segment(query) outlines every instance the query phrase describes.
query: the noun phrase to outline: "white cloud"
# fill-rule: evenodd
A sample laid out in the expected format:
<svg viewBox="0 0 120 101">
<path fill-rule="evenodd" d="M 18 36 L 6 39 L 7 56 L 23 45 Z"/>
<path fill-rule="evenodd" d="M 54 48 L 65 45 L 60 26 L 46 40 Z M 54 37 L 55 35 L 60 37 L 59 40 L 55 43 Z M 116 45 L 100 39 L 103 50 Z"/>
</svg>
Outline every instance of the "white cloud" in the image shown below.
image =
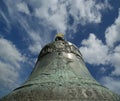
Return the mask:
<svg viewBox="0 0 120 101">
<path fill-rule="evenodd" d="M 7 40 L 3 38 L 0 38 L 0 48 L 1 46 L 0 53 L 0 85 L 4 85 L 3 86 L 8 88 L 9 89 L 13 88 L 12 89 L 15 87 L 18 86 L 18 81 L 19 75 L 20 65 L 23 61 L 24 63 L 24 57 L 22 55 L 15 46 L 14 44 Z"/>
<path fill-rule="evenodd" d="M 0 61 L 0 85 L 4 85 L 4 87 L 8 87 L 10 89 L 14 87 L 14 86 L 18 86 L 17 83 L 17 79 L 19 78 L 19 74 L 17 70 L 16 72 L 16 70 L 13 66 L 8 63 L 7 63 Z M 15 84 L 15 82 L 16 82 L 16 83 Z"/>
<path fill-rule="evenodd" d="M 109 76 L 106 76 L 102 78 L 101 78 L 100 82 L 107 87 L 113 91 L 120 94 L 120 80 L 116 77 L 119 77 L 120 75 L 120 43 L 119 45 L 120 39 L 120 34 L 119 36 L 120 28 L 120 11 L 119 9 L 119 14 L 118 18 L 116 18 L 115 22 L 110 26 L 106 29 L 105 36 L 106 40 L 106 44 L 103 44 L 102 40 L 99 40 L 94 34 L 90 34 L 89 38 L 88 39 L 84 39 L 82 42 L 82 47 L 80 47 L 80 50 L 84 58 L 87 63 L 95 65 L 100 65 L 101 63 L 104 67 L 101 68 L 101 72 L 105 74 L 106 72 L 110 74 L 106 74 Z M 109 65 L 113 67 L 114 68 L 111 72 L 107 72 L 107 69 Z M 118 44 L 115 44 L 116 43 Z"/>
<path fill-rule="evenodd" d="M 77 24 L 77 22 L 81 22 L 82 24 L 91 23 L 91 22 L 96 23 L 100 23 L 101 21 L 101 14 L 99 10 L 100 9 L 102 8 L 100 6 L 98 10 L 97 6 L 96 8 L 97 4 L 96 6 L 96 1 L 94 0 L 85 0 L 87 1 L 83 0 L 78 0 L 75 2 L 72 0 L 71 0 L 70 4 L 71 3 L 70 15 L 71 14 L 73 16 L 76 22 Z M 99 4 L 97 5 L 101 6 Z"/>
<path fill-rule="evenodd" d="M 55 30 L 57 30 L 57 32 L 66 33 L 66 30 L 71 30 L 75 31 L 78 24 L 87 25 L 85 24 L 94 23 L 99 23 L 101 22 L 102 14 L 103 11 L 106 11 L 106 9 L 110 9 L 111 7 L 108 1 L 109 0 L 106 0 L 102 2 L 95 0 L 74 0 L 76 1 L 70 0 L 50 0 L 52 1 L 46 0 L 31 0 L 27 1 L 17 0 L 13 2 L 6 0 L 6 2 L 5 2 L 8 8 L 8 10 L 12 20 L 14 21 L 18 21 L 22 16 L 22 15 L 18 13 L 21 12 L 25 13 L 29 15 L 29 19 L 31 19 L 32 17 L 36 17 L 39 18 L 37 24 L 37 25 L 41 25 L 41 24 L 48 29 Z M 73 19 L 73 24 L 71 25 L 68 24 L 69 19 L 69 15 L 71 15 Z M 24 19 L 24 20 L 28 20 L 28 19 Z"/>
<path fill-rule="evenodd" d="M 6 25 L 5 29 L 3 28 L 1 29 L 6 31 L 6 32 L 10 30 L 11 29 L 11 25 L 9 19 L 9 18 L 5 13 L 7 12 L 4 12 L 4 11 L 0 9 L 0 22 L 4 23 Z"/>
<path fill-rule="evenodd" d="M 44 44 L 42 44 L 46 42 L 43 40 L 47 39 L 46 43 L 47 42 L 49 42 L 52 35 L 52 34 L 49 33 L 54 30 L 61 33 L 66 33 L 66 30 L 71 30 L 71 29 L 75 31 L 77 27 L 76 28 L 77 24 L 81 24 L 84 25 L 90 23 L 100 23 L 101 21 L 102 15 L 102 11 L 106 10 L 106 9 L 110 8 L 110 7 L 109 3 L 105 0 L 105 2 L 96 2 L 96 0 L 75 0 L 77 1 L 69 0 L 50 0 L 52 1 L 46 0 L 31 0 L 27 1 L 17 0 L 13 2 L 12 2 L 8 0 L 5 2 L 8 8 L 9 13 L 11 18 L 12 23 L 15 22 L 19 22 L 22 28 L 23 27 L 27 33 L 28 37 L 27 39 L 31 41 L 30 42 L 28 48 L 33 54 L 38 54 L 41 48 Z M 68 22 L 69 15 L 71 15 L 72 16 L 74 21 L 73 25 L 69 25 Z M 22 12 L 27 14 L 28 15 L 27 17 L 23 17 L 20 12 Z M 38 21 L 34 22 L 34 20 L 36 17 Z M 35 40 L 33 36 L 37 37 L 36 38 Z M 45 33 L 46 35 L 46 36 L 44 35 Z M 45 29 L 44 31 L 42 30 Z M 27 18 L 28 16 L 28 20 Z"/>
<path fill-rule="evenodd" d="M 105 67 L 101 67 L 100 71 L 101 73 L 105 73 L 106 72 L 106 68 Z"/>
<path fill-rule="evenodd" d="M 44 31 L 42 34 L 41 30 L 37 29 L 38 30 L 33 30 L 28 21 L 22 17 L 19 19 L 19 22 L 23 28 L 24 28 L 27 33 L 27 37 L 28 35 L 27 39 L 25 36 L 25 40 L 28 40 L 26 39 L 31 40 L 29 42 L 29 46 L 28 47 L 29 51 L 33 54 L 38 54 L 39 53 L 46 40 L 50 40 L 48 39 L 50 38 L 46 38 L 46 39 L 45 41 L 44 38 L 44 34 L 43 36 Z M 46 36 L 47 37 L 50 37 L 48 36 L 50 35 Z"/>
<path fill-rule="evenodd" d="M 113 77 L 105 76 L 107 77 L 105 77 L 101 79 L 101 83 L 107 87 L 111 90 L 115 92 L 120 94 L 120 79 L 117 79 Z"/>
<path fill-rule="evenodd" d="M 120 41 L 120 10 L 119 8 L 119 13 L 118 17 L 115 21 L 113 25 L 112 23 L 112 25 L 108 27 L 105 33 L 106 42 L 108 46 L 113 47 L 116 42 Z"/>
<path fill-rule="evenodd" d="M 120 76 L 120 67 L 119 69 L 120 65 L 120 45 L 116 46 L 115 49 L 112 49 L 108 47 L 109 46 L 103 44 L 101 40 L 97 39 L 95 35 L 94 34 L 90 34 L 89 38 L 88 39 L 84 39 L 81 44 L 83 45 L 80 48 L 80 50 L 82 54 L 85 61 L 86 62 L 90 64 L 98 65 L 102 64 L 103 65 L 110 65 L 114 67 L 114 69 L 111 74 L 112 75 L 116 76 Z"/>
<path fill-rule="evenodd" d="M 24 2 L 20 3 L 19 3 L 16 5 L 18 9 L 18 11 L 28 14 L 30 14 L 29 10 L 26 3 Z"/>
<path fill-rule="evenodd" d="M 69 15 L 70 13 L 71 15 L 72 16 L 74 20 L 74 25 L 73 23 L 74 29 L 76 25 L 79 24 L 79 23 L 84 25 L 90 23 L 99 23 L 101 22 L 101 18 L 102 16 L 101 11 L 107 9 L 105 8 L 110 8 L 110 6 L 108 2 L 107 1 L 107 0 L 103 3 L 96 3 L 96 1 L 94 0 L 75 0 L 77 1 L 69 0 L 64 0 L 58 1 L 60 0 L 54 0 L 50 2 L 49 1 L 50 0 L 42 0 L 41 2 L 41 6 L 39 8 L 35 9 L 35 16 L 39 17 L 41 19 L 45 20 L 48 25 L 52 25 L 58 32 L 63 32 L 64 34 L 68 27 L 69 29 L 70 27 L 67 23 Z M 48 1 L 49 2 L 49 6 L 48 3 Z M 69 11 L 68 9 L 69 7 Z"/>
<path fill-rule="evenodd" d="M 23 61 L 23 57 L 22 56 L 15 46 L 14 44 L 13 44 L 9 41 L 3 38 L 0 38 L 0 47 L 1 47 L 0 51 L 0 55 L 3 61 L 8 62 L 17 67 L 19 67 L 19 63 L 17 62 L 22 61 Z"/>
<path fill-rule="evenodd" d="M 80 47 L 81 54 L 82 52 L 83 57 L 87 63 L 92 64 L 100 65 L 101 64 L 106 64 L 108 60 L 107 56 L 108 52 L 108 47 L 103 44 L 101 40 L 97 39 L 95 35 L 94 34 L 90 34 L 89 38 L 87 40 L 83 40 L 82 43 L 82 45 L 84 46 Z"/>
<path fill-rule="evenodd" d="M 41 6 L 39 8 L 35 9 L 35 16 L 39 18 L 44 20 L 46 22 L 44 23 L 48 25 L 46 26 L 50 26 L 51 28 L 51 26 L 59 32 L 65 33 L 65 31 L 67 28 L 67 23 L 66 25 L 67 21 L 67 14 L 66 5 L 62 3 L 62 4 L 58 2 L 60 1 L 56 0 L 52 0 L 50 3 L 49 0 L 42 0 L 41 2 Z M 49 1 L 49 6 L 48 4 Z"/>
<path fill-rule="evenodd" d="M 85 40 L 85 38 L 82 42 L 82 47 L 80 47 L 80 50 L 82 54 L 84 59 L 87 63 L 95 65 L 100 65 L 101 63 L 104 67 L 101 68 L 101 72 L 105 74 L 107 72 L 107 68 L 110 68 L 107 66 L 113 66 L 114 70 L 108 74 L 108 76 L 101 78 L 100 82 L 105 86 L 109 88 L 111 90 L 115 92 L 120 94 L 120 80 L 115 78 L 115 76 L 120 76 L 120 45 L 116 46 L 116 47 L 111 49 L 111 48 L 106 45 L 103 44 L 101 40 L 97 39 L 95 35 L 94 34 L 90 34 L 89 38 Z"/>
<path fill-rule="evenodd" d="M 34 32 L 29 32 L 29 37 L 30 35 L 31 39 L 33 42 L 30 46 L 29 44 L 29 49 L 32 53 L 37 54 L 39 53 L 42 48 L 42 44 L 43 44 L 42 40 L 39 35 L 40 34 L 38 34 Z"/>
<path fill-rule="evenodd" d="M 7 2 L 8 7 L 10 8 L 9 11 L 11 15 L 12 15 L 18 11 L 23 12 L 30 15 L 30 13 L 29 9 L 27 5 L 32 6 L 30 7 L 34 10 L 33 11 L 31 15 L 39 18 L 41 20 L 37 21 L 40 23 L 45 23 L 47 27 L 49 27 L 58 31 L 59 32 L 65 33 L 65 31 L 71 27 L 71 28 L 74 27 L 73 29 L 75 30 L 76 25 L 79 24 L 86 25 L 84 24 L 93 23 L 100 23 L 101 21 L 102 15 L 102 11 L 106 10 L 107 9 L 111 8 L 109 2 L 108 4 L 108 0 L 106 0 L 102 3 L 103 2 L 98 2 L 95 0 L 75 0 L 77 1 L 69 0 L 51 0 L 53 1 L 45 0 L 39 0 L 41 1 L 35 0 L 34 1 L 30 0 L 28 3 L 28 1 L 24 1 L 18 0 L 13 3 Z M 68 18 L 70 14 L 72 16 L 74 20 L 74 24 L 70 26 L 69 26 L 68 22 Z M 41 21 L 42 18 L 42 22 Z M 16 5 L 18 6 L 15 6 Z"/>
<path fill-rule="evenodd" d="M 118 45 L 114 50 L 114 52 L 110 55 L 110 59 L 111 63 L 114 67 L 115 68 L 113 72 L 112 70 L 112 75 L 119 76 L 120 76 L 120 45 Z"/>
<path fill-rule="evenodd" d="M 91 64 L 95 64 L 99 65 L 101 64 L 105 65 L 107 64 L 113 66 L 114 70 L 112 71 L 110 75 L 115 76 L 120 76 L 120 67 L 119 69 L 120 65 L 120 43 L 119 45 L 120 39 L 120 34 L 119 36 L 120 28 L 120 10 L 119 8 L 119 13 L 118 18 L 116 18 L 115 22 L 110 26 L 107 28 L 105 32 L 106 44 L 103 44 L 101 40 L 97 39 L 94 34 L 90 34 L 89 38 L 85 40 L 82 41 L 82 45 L 84 46 L 80 47 L 80 50 L 83 55 L 84 58 L 87 63 Z M 116 45 L 114 44 L 117 43 Z"/>
</svg>

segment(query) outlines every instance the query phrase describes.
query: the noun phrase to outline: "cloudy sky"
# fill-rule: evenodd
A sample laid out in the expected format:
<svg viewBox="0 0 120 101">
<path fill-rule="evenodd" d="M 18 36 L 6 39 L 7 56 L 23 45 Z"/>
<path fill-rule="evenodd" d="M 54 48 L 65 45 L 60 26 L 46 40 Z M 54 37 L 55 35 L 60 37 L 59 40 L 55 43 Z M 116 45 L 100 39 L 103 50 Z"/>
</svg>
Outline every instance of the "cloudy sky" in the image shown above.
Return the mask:
<svg viewBox="0 0 120 101">
<path fill-rule="evenodd" d="M 15 1 L 9 0 L 0 0 L 0 97 L 1 97 L 7 94 L 12 90 L 21 85 L 28 77 L 34 67 L 37 57 L 40 51 L 44 45 L 54 40 L 55 33 L 65 33 L 65 39 L 75 44 L 80 50 L 82 54 L 88 68 L 91 73 L 96 80 L 111 90 L 119 94 L 120 94 L 120 0 L 13 0 Z"/>
</svg>

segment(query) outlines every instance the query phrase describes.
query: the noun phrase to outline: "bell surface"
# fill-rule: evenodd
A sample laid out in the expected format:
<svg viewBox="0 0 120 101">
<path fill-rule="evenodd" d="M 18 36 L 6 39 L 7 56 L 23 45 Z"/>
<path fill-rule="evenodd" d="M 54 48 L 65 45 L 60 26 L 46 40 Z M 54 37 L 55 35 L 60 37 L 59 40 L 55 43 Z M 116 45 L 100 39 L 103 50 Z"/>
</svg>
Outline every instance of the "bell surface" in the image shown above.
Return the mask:
<svg viewBox="0 0 120 101">
<path fill-rule="evenodd" d="M 77 101 L 120 101 L 120 96 L 112 92 L 107 88 L 98 83 L 91 75 L 86 67 L 83 59 L 81 54 L 79 50 L 76 46 L 71 43 L 66 41 L 61 37 L 57 37 L 55 41 L 46 45 L 41 51 L 40 53 L 34 69 L 31 74 L 29 78 L 22 86 L 17 88 L 9 94 L 1 99 L 1 101 L 41 101 L 45 100 L 58 101 L 68 101 L 72 100 Z"/>
</svg>

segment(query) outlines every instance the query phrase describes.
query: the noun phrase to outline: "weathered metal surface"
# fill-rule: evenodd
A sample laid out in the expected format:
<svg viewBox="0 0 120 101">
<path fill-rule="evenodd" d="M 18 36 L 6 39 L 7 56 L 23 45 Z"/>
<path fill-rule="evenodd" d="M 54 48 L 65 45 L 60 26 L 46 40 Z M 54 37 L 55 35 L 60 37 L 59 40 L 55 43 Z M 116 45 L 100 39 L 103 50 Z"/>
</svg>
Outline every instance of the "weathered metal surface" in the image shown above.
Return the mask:
<svg viewBox="0 0 120 101">
<path fill-rule="evenodd" d="M 69 42 L 63 41 L 54 41 L 54 42 L 47 45 L 43 48 L 39 56 L 39 58 L 47 54 L 55 52 L 59 52 L 72 53 L 76 55 L 76 56 L 80 56 L 82 59 L 82 56 L 80 52 L 77 48 L 76 46 Z"/>
<path fill-rule="evenodd" d="M 34 101 L 49 100 L 70 101 L 68 100 L 88 101 L 120 101 L 120 96 L 117 95 L 113 93 L 109 90 L 98 83 L 91 75 L 87 69 L 82 58 L 82 56 L 78 49 L 72 44 L 63 40 L 58 40 L 45 46 L 42 50 L 38 58 L 35 68 L 31 74 L 28 80 L 20 87 L 16 89 L 8 95 L 4 97 L 1 101 Z"/>
</svg>

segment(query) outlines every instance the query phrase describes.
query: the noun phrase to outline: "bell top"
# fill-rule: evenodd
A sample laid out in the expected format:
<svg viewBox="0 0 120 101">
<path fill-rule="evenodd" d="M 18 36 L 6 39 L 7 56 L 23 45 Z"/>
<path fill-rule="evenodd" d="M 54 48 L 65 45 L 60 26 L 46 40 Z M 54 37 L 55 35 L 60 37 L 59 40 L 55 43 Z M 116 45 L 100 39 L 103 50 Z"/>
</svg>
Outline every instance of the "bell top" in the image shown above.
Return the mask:
<svg viewBox="0 0 120 101">
<path fill-rule="evenodd" d="M 64 40 L 64 34 L 60 33 L 58 33 L 57 35 L 56 33 L 55 40 L 55 41 L 62 40 Z"/>
<path fill-rule="evenodd" d="M 63 34 L 57 34 L 55 38 L 55 41 L 51 42 L 53 43 L 50 43 L 43 47 L 43 48 L 40 53 L 39 58 L 50 53 L 57 52 L 74 53 L 73 54 L 80 58 L 82 58 L 82 56 L 80 52 L 77 47 L 73 44 L 67 41 L 65 41 L 64 37 L 63 39 Z"/>
</svg>

